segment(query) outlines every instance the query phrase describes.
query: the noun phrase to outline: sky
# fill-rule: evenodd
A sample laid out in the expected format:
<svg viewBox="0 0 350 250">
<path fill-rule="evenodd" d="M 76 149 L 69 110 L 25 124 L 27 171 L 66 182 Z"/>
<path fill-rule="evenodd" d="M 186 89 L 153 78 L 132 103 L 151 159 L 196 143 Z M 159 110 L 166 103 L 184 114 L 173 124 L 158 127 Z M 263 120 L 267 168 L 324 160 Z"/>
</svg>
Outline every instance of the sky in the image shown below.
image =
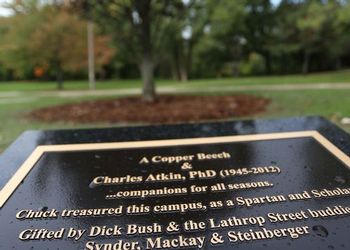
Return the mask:
<svg viewBox="0 0 350 250">
<path fill-rule="evenodd" d="M 12 12 L 7 9 L 2 7 L 2 5 L 3 5 L 9 2 L 11 0 L 0 0 L 0 16 L 7 16 L 11 14 L 11 13 Z"/>
<path fill-rule="evenodd" d="M 271 0 L 272 4 L 277 5 L 282 1 L 280 0 Z M 0 0 L 0 1 L 1 1 L 2 0 Z"/>
<path fill-rule="evenodd" d="M 11 10 L 10 12 L 8 9 L 1 7 L 4 4 L 11 1 L 12 0 L 0 0 L 0 12 L 0 16 L 7 16 L 11 14 Z M 278 5 L 281 1 L 282 0 L 271 0 L 271 1 L 274 5 Z"/>
</svg>

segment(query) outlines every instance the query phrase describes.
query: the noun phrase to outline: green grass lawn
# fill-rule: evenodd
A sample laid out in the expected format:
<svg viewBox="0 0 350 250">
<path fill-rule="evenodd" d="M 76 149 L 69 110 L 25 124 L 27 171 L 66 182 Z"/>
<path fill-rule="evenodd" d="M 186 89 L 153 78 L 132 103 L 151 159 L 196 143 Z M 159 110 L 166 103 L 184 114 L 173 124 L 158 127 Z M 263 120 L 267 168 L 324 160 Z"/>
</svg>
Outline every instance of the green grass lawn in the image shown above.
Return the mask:
<svg viewBox="0 0 350 250">
<path fill-rule="evenodd" d="M 157 80 L 157 86 L 182 86 L 194 87 L 217 86 L 236 86 L 259 85 L 293 84 L 312 83 L 350 83 L 350 70 L 342 70 L 344 71 L 333 72 L 317 73 L 305 75 L 268 76 L 252 77 L 226 78 L 201 79 L 191 80 L 185 83 L 172 80 L 163 80 L 161 79 Z M 56 90 L 56 86 L 55 82 L 27 81 L 21 82 L 0 82 L 0 93 L 4 91 L 41 91 Z M 116 80 L 100 81 L 96 84 L 97 89 L 114 89 L 137 88 L 141 87 L 141 82 L 138 78 L 133 80 Z M 67 90 L 81 90 L 88 89 L 88 85 L 87 81 L 66 81 L 63 87 Z"/>
<path fill-rule="evenodd" d="M 94 96 L 89 96 L 77 98 L 69 98 L 41 96 L 36 95 L 43 90 L 54 90 L 55 85 L 52 83 L 0 83 L 0 94 L 4 95 L 9 94 L 7 97 L 0 97 L 0 151 L 7 147 L 9 144 L 25 130 L 42 129 L 54 129 L 77 128 L 113 126 L 119 126 L 124 124 L 84 124 L 56 123 L 51 124 L 27 120 L 24 115 L 34 109 L 49 106 L 72 102 L 102 98 L 112 98 L 114 97 Z M 266 112 L 257 115 L 253 117 L 241 117 L 238 119 L 253 118 L 275 118 L 292 116 L 311 115 L 321 115 L 339 124 L 340 119 L 345 116 L 350 117 L 350 90 L 307 90 L 299 91 L 295 90 L 287 91 L 250 91 L 246 93 L 267 97 L 271 99 L 271 103 Z M 299 75 L 282 77 L 277 76 L 271 77 L 257 77 L 233 79 L 195 80 L 179 84 L 198 88 L 198 95 L 202 89 L 210 86 L 251 85 L 264 84 L 311 83 L 338 83 L 345 82 L 350 83 L 350 71 L 341 71 L 343 72 L 316 74 L 304 77 Z M 133 88 L 140 87 L 140 82 L 136 80 L 130 80 L 126 81 L 115 81 L 103 82 L 98 85 L 100 89 L 125 88 Z M 87 87 L 87 82 L 68 82 L 66 85 L 67 89 L 83 89 Z M 167 86 L 177 86 L 178 83 L 171 81 L 160 81 L 160 85 Z M 10 96 L 13 91 L 21 93 L 20 97 Z M 350 132 L 350 125 L 342 125 L 342 128 Z M 225 91 L 212 93 L 210 94 L 229 94 Z"/>
</svg>

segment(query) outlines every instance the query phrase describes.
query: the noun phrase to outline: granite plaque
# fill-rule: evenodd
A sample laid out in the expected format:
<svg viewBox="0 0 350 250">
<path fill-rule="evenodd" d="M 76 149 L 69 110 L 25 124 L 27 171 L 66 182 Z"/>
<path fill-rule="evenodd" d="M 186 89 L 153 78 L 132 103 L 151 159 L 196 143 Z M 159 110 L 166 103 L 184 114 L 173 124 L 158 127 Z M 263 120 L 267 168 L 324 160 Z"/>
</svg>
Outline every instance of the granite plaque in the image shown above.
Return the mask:
<svg viewBox="0 0 350 250">
<path fill-rule="evenodd" d="M 265 120 L 196 124 L 86 130 L 34 131 L 24 133 L 0 158 L 0 249 L 77 249 L 100 250 L 177 249 L 350 249 L 350 213 L 350 136 L 326 120 L 316 117 L 308 117 L 278 120 Z"/>
</svg>

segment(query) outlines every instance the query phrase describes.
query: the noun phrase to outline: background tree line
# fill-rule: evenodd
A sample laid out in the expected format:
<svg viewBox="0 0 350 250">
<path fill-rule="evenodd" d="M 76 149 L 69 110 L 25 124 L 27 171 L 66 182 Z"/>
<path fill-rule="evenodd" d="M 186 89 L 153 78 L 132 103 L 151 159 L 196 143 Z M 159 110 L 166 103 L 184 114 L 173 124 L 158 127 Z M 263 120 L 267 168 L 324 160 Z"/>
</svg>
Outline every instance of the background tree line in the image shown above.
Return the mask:
<svg viewBox="0 0 350 250">
<path fill-rule="evenodd" d="M 313 71 L 335 70 L 350 66 L 350 0 L 283 0 L 276 6 L 269 0 L 106 0 L 92 1 L 84 0 L 58 1 L 23 0 L 15 2 L 8 7 L 14 9 L 14 16 L 0 18 L 0 80 L 44 78 L 45 79 L 80 78 L 85 76 L 87 67 L 86 22 L 91 19 L 95 24 L 95 53 L 98 78 L 136 78 L 142 76 L 144 83 L 144 94 L 151 100 L 154 96 L 154 77 L 171 78 L 184 81 L 190 78 L 223 77 L 246 75 L 305 73 Z"/>
</svg>

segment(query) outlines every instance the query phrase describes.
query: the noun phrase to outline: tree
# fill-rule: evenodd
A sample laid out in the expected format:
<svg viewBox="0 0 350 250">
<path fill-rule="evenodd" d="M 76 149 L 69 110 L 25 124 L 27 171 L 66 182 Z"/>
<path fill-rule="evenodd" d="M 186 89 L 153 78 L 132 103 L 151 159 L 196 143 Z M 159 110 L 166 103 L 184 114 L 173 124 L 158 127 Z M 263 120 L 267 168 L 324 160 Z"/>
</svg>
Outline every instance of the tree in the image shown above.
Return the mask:
<svg viewBox="0 0 350 250">
<path fill-rule="evenodd" d="M 215 72 L 215 76 L 221 76 L 224 71 L 228 71 L 231 75 L 235 76 L 239 75 L 239 63 L 243 58 L 243 46 L 246 41 L 244 35 L 244 20 L 246 15 L 245 6 L 245 0 L 239 0 L 235 1 L 227 0 L 219 0 L 217 1 L 208 1 L 206 6 L 207 10 L 208 20 L 204 27 L 204 33 L 199 44 L 197 46 L 195 53 L 195 57 L 196 67 L 200 67 L 199 71 L 210 72 Z"/>
<path fill-rule="evenodd" d="M 272 41 L 273 31 L 275 24 L 273 7 L 270 0 L 249 0 L 245 5 L 245 9 L 247 10 L 247 14 L 245 20 L 244 36 L 247 42 L 245 46 L 249 52 L 256 52 L 260 54 L 264 57 L 266 65 L 265 68 L 267 74 L 271 74 L 272 70 L 270 49 Z"/>
<path fill-rule="evenodd" d="M 346 24 L 341 17 L 343 12 L 349 4 L 345 1 L 330 0 L 332 1 L 311 0 L 299 1 L 284 0 L 276 11 L 277 21 L 275 32 L 277 39 L 274 46 L 270 47 L 274 54 L 283 56 L 280 66 L 285 67 L 283 61 L 289 60 L 289 68 L 292 68 L 293 61 L 297 61 L 296 65 L 302 65 L 298 72 L 309 73 L 311 66 L 316 70 L 333 69 L 335 64 L 338 69 L 340 66 L 340 59 L 346 50 L 347 39 Z"/>
<path fill-rule="evenodd" d="M 350 54 L 350 1 L 342 1 L 338 2 L 334 1 L 329 3 L 331 5 L 330 12 L 328 12 L 328 24 L 329 24 L 327 28 L 328 34 L 325 46 L 329 49 L 329 53 L 331 61 L 335 61 L 335 68 L 339 70 L 342 66 L 342 56 Z"/>
<path fill-rule="evenodd" d="M 209 10 L 207 7 L 208 1 L 198 0 L 190 0 L 176 6 L 176 12 L 173 19 L 171 21 L 171 26 L 169 30 L 168 35 L 165 41 L 166 44 L 170 53 L 173 78 L 182 81 L 187 81 L 191 72 L 192 67 L 193 53 L 197 45 L 203 37 L 205 28 L 209 21 Z"/>
<path fill-rule="evenodd" d="M 275 72 L 282 73 L 284 74 L 294 72 L 292 73 L 300 72 L 300 56 L 299 56 L 301 48 L 298 28 L 296 24 L 300 17 L 300 8 L 302 7 L 302 3 L 291 0 L 282 0 L 280 4 L 276 9 L 274 13 L 275 23 L 273 29 L 273 33 L 272 37 L 273 41 L 269 47 L 269 50 L 274 60 L 274 64 Z"/>
<path fill-rule="evenodd" d="M 72 14 L 58 6 L 41 6 L 37 5 L 36 9 L 32 8 L 29 12 L 19 12 L 14 16 L 10 18 L 12 22 L 8 29 L 5 33 L 5 37 L 2 41 L 0 47 L 4 52 L 0 58 L 7 68 L 14 69 L 20 75 L 25 73 L 27 66 L 31 70 L 38 66 L 46 70 L 49 74 L 53 74 L 56 78 L 58 89 L 62 89 L 64 72 L 71 72 L 75 73 L 87 69 L 87 45 L 86 22 L 79 19 L 79 17 Z M 116 50 L 109 46 L 110 39 L 106 36 L 97 36 L 95 39 L 95 49 L 96 65 L 100 67 L 110 62 Z"/>
<path fill-rule="evenodd" d="M 154 77 L 154 70 L 161 57 L 161 52 L 165 49 L 162 40 L 165 36 L 170 20 L 174 13 L 174 6 L 182 3 L 182 1 L 176 0 L 171 1 L 157 0 L 104 0 L 98 1 L 76 0 L 75 5 L 78 9 L 82 9 L 85 11 L 84 15 L 92 17 L 96 23 L 99 23 L 101 27 L 104 27 L 105 31 L 113 36 L 114 41 L 118 48 L 126 54 L 138 65 L 142 77 L 143 85 L 143 99 L 148 102 L 155 101 L 156 95 Z"/>
<path fill-rule="evenodd" d="M 268 73 L 293 73 L 337 69 L 350 65 L 350 0 L 283 0 L 277 5 L 270 0 L 107 0 L 93 1 L 89 0 L 18 0 L 10 2 L 15 16 L 0 19 L 0 63 L 2 79 L 12 75 L 18 79 L 33 79 L 33 73 L 55 76 L 60 83 L 64 73 L 80 77 L 87 64 L 86 45 L 86 23 L 83 18 L 94 23 L 96 35 L 95 43 L 96 66 L 91 61 L 90 68 L 97 67 L 107 77 L 116 76 L 121 78 L 142 76 L 144 101 L 153 101 L 156 96 L 154 75 L 167 78 L 171 76 L 184 82 L 190 77 L 236 76 L 240 74 L 250 75 Z M 112 57 L 116 49 L 118 56 Z"/>
<path fill-rule="evenodd" d="M 297 22 L 297 27 L 299 32 L 300 38 L 299 36 L 301 46 L 302 46 L 304 56 L 303 60 L 302 73 L 309 73 L 310 58 L 313 53 L 318 50 L 321 43 L 321 30 L 325 22 L 326 18 L 324 11 L 323 4 L 317 1 L 311 1 L 305 4 L 305 7 L 301 9 L 301 15 Z"/>
<path fill-rule="evenodd" d="M 16 9 L 18 8 L 13 8 L 16 14 L 13 17 L 3 18 L 1 27 L 0 46 L 0 60 L 4 67 L 8 70 L 12 71 L 13 77 L 18 78 L 26 78 L 33 71 L 34 67 L 33 63 L 30 60 L 29 52 L 27 48 L 28 43 L 30 37 L 32 33 L 35 29 L 40 23 L 41 16 L 39 14 L 38 10 L 32 5 L 24 5 L 21 13 Z M 30 11 L 31 15 L 28 14 Z"/>
</svg>

